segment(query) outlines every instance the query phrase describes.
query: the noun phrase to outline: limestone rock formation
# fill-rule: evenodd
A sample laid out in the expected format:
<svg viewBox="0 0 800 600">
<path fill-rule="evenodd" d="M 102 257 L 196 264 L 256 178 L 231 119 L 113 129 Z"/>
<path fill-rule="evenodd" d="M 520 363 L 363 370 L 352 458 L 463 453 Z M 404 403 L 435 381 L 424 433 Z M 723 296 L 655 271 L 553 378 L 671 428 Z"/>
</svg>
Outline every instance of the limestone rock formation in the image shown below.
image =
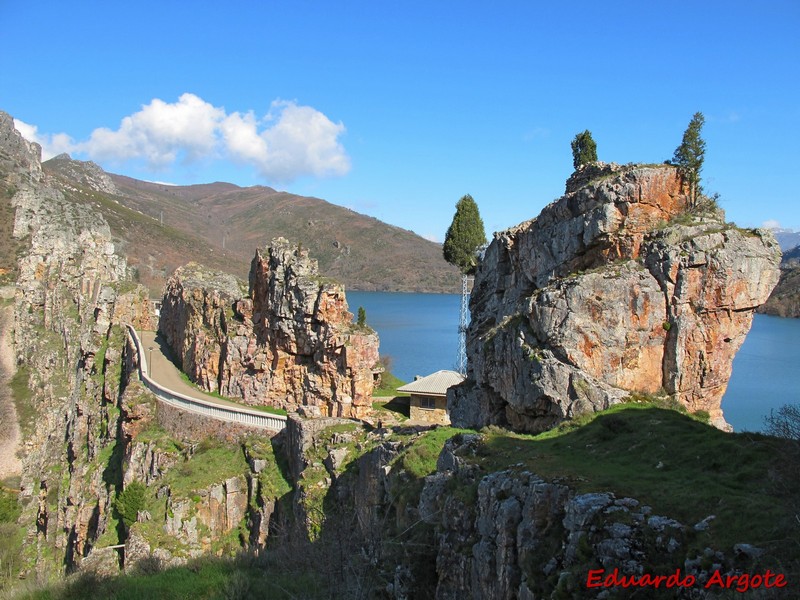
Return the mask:
<svg viewBox="0 0 800 600">
<path fill-rule="evenodd" d="M 19 495 L 22 512 L 20 522 L 26 529 L 23 560 L 26 569 L 44 576 L 61 569 L 71 570 L 92 552 L 99 538 L 114 528 L 111 519 L 113 497 L 117 483 L 111 469 L 97 468 L 102 456 L 108 458 L 122 441 L 117 439 L 121 416 L 118 397 L 122 371 L 122 321 L 145 323 L 150 319 L 146 291 L 127 281 L 126 259 L 116 254 L 107 223 L 89 206 L 69 203 L 62 192 L 49 185 L 40 165 L 41 148 L 22 139 L 9 115 L 0 112 L 0 181 L 14 209 L 13 235 L 21 247 L 17 270 L 14 333 L 16 365 L 29 387 L 28 410 L 32 416 L 23 423 L 23 467 Z"/>
<path fill-rule="evenodd" d="M 56 162 L 61 172 L 71 180 L 86 188 L 112 195 L 119 195 L 120 193 L 110 176 L 98 165 L 91 161 L 81 161 L 73 160 L 68 153 L 62 153 L 49 160 Z"/>
<path fill-rule="evenodd" d="M 159 329 L 180 360 L 184 371 L 204 389 L 239 398 L 252 405 L 269 405 L 287 409 L 309 406 L 323 416 L 363 417 L 370 411 L 373 385 L 372 369 L 378 362 L 378 338 L 374 332 L 353 325 L 342 286 L 319 277 L 316 262 L 308 257 L 307 252 L 278 237 L 266 250 L 258 250 L 251 266 L 249 292 L 245 298 L 233 276 L 210 272 L 197 265 L 182 266 L 168 282 L 162 306 Z"/>
<path fill-rule="evenodd" d="M 588 589 L 585 581 L 590 568 L 632 574 L 647 573 L 654 563 L 680 565 L 683 572 L 701 581 L 707 580 L 708 574 L 701 565 L 713 564 L 720 571 L 733 572 L 733 559 L 709 547 L 699 552 L 689 544 L 706 525 L 702 522 L 693 527 L 666 516 L 654 514 L 652 508 L 631 497 L 619 497 L 609 492 L 579 493 L 567 485 L 546 480 L 527 470 L 515 468 L 485 474 L 467 459 L 481 444 L 480 435 L 457 436 L 447 442 L 439 458 L 436 473 L 426 478 L 419 505 L 421 519 L 436 528 L 436 598 L 609 598 L 604 588 Z M 447 490 L 477 488 L 475 498 Z M 685 597 L 700 598 L 712 597 L 701 594 Z"/>
<path fill-rule="evenodd" d="M 537 218 L 496 234 L 478 268 L 470 304 L 472 318 L 467 335 L 468 381 L 450 391 L 449 406 L 454 425 L 479 427 L 493 422 L 536 433 L 582 413 L 601 410 L 633 393 L 667 393 L 691 411 L 707 411 L 716 425 L 725 427 L 720 404 L 730 376 L 733 358 L 750 328 L 754 310 L 767 299 L 778 278 L 779 248 L 767 230 L 743 230 L 725 222 L 723 213 L 710 200 L 691 207 L 675 168 L 667 165 L 635 166 L 593 163 L 580 168 L 567 183 L 566 195 L 546 207 Z"/>
</svg>

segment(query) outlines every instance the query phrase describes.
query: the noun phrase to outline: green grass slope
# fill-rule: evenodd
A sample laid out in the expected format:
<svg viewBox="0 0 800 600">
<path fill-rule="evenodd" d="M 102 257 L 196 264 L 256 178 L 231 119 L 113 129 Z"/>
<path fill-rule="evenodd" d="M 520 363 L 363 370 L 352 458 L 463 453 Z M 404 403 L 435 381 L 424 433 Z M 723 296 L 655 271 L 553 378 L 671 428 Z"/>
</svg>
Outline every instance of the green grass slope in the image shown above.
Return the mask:
<svg viewBox="0 0 800 600">
<path fill-rule="evenodd" d="M 482 443 L 472 460 L 485 473 L 509 469 L 527 470 L 568 485 L 580 493 L 611 491 L 619 497 L 630 496 L 652 507 L 654 513 L 674 518 L 691 527 L 712 514 L 709 530 L 696 533 L 692 543 L 697 551 L 709 546 L 730 554 L 735 543 L 746 542 L 766 550 L 762 563 L 775 567 L 794 583 L 800 571 L 800 547 L 797 542 L 800 531 L 800 481 L 796 478 L 800 456 L 798 443 L 758 434 L 726 434 L 687 415 L 651 404 L 626 404 L 536 436 L 516 435 L 492 427 L 482 432 Z M 200 559 L 186 566 L 157 573 L 132 575 L 99 581 L 85 577 L 28 593 L 27 598 L 77 598 L 90 588 L 94 599 L 146 597 L 154 589 L 164 598 L 224 598 L 228 597 L 329 598 L 317 565 L 295 560 L 288 567 L 270 550 L 257 558 Z M 414 439 L 394 463 L 411 477 L 399 502 L 417 502 L 424 476 L 435 471 L 436 459 L 446 441 L 463 430 L 442 427 Z M 467 490 L 455 489 L 466 498 L 476 497 Z"/>
</svg>

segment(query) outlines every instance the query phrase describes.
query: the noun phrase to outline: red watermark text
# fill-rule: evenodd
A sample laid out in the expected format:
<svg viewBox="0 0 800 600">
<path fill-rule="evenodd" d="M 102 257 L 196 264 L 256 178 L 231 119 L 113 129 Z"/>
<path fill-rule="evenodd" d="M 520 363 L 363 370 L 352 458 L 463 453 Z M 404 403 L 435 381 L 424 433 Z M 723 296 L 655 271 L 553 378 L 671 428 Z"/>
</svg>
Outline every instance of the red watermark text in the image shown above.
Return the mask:
<svg viewBox="0 0 800 600">
<path fill-rule="evenodd" d="M 614 587 L 631 588 L 682 588 L 701 587 L 705 589 L 727 589 L 744 592 L 756 589 L 782 588 L 788 585 L 785 576 L 767 569 L 763 573 L 747 574 L 724 574 L 717 570 L 713 572 L 705 583 L 698 583 L 695 576 L 688 574 L 682 574 L 680 568 L 670 575 L 655 575 L 651 574 L 631 575 L 622 574 L 616 568 L 608 572 L 603 569 L 590 570 L 587 575 L 586 588 L 610 588 Z"/>
</svg>

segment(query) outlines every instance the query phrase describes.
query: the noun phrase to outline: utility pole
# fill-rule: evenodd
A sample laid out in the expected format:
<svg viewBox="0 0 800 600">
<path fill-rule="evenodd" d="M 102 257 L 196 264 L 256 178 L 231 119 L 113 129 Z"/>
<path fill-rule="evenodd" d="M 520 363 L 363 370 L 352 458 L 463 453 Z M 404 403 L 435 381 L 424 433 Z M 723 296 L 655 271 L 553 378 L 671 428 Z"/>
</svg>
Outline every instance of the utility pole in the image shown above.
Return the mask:
<svg viewBox="0 0 800 600">
<path fill-rule="evenodd" d="M 466 351 L 466 334 L 468 322 L 467 316 L 468 310 L 468 276 L 462 273 L 462 283 L 461 304 L 459 330 L 459 339 L 458 358 L 457 363 L 458 367 L 458 371 L 462 376 L 466 377 L 467 362 Z"/>
</svg>

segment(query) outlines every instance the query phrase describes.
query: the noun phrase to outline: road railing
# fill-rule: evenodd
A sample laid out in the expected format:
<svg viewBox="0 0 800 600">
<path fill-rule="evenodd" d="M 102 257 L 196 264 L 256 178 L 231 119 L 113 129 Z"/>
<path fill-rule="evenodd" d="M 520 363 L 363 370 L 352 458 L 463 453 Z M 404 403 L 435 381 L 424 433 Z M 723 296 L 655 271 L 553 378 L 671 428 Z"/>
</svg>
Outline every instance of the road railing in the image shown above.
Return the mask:
<svg viewBox="0 0 800 600">
<path fill-rule="evenodd" d="M 217 404 L 211 401 L 185 395 L 170 389 L 158 383 L 149 376 L 148 364 L 142 343 L 135 329 L 130 325 L 126 325 L 128 333 L 136 348 L 139 358 L 139 377 L 143 384 L 161 401 L 175 408 L 214 419 L 274 431 L 282 431 L 286 426 L 287 416 L 267 413 L 245 407 Z"/>
</svg>

